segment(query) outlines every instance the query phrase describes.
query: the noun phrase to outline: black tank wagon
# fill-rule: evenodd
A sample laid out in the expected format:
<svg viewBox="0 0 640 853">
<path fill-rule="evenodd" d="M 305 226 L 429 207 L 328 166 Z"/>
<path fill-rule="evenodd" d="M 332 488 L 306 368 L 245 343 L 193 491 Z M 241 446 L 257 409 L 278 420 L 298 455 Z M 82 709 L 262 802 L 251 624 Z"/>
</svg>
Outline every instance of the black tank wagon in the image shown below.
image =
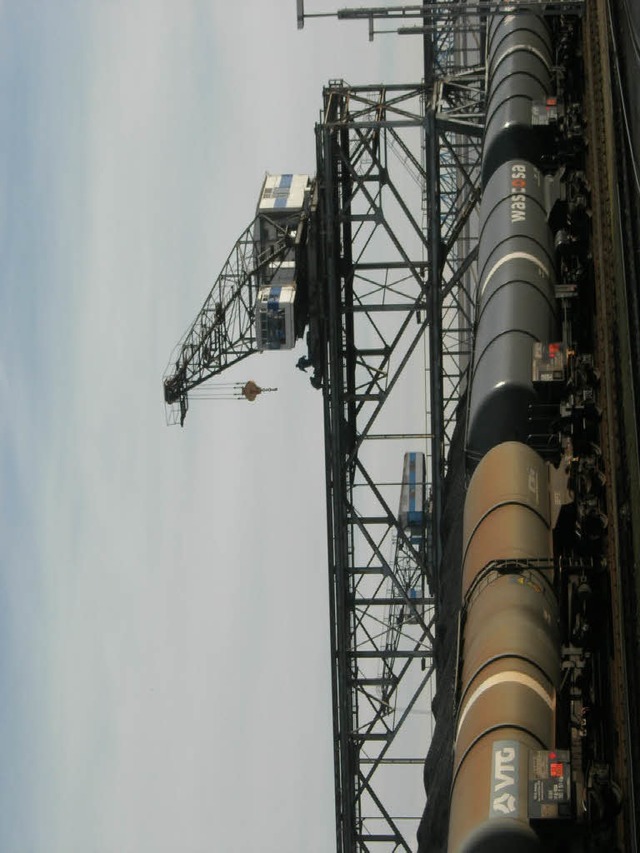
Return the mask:
<svg viewBox="0 0 640 853">
<path fill-rule="evenodd" d="M 528 427 L 528 408 L 537 399 L 532 384 L 531 357 L 533 341 L 556 341 L 558 332 L 556 297 L 555 248 L 547 217 L 548 196 L 552 186 L 535 166 L 524 160 L 509 160 L 497 168 L 484 191 L 480 211 L 481 223 L 478 262 L 479 284 L 476 299 L 476 321 L 473 370 L 470 384 L 467 445 L 470 454 L 478 458 L 494 445 L 506 440 L 526 440 Z"/>
<path fill-rule="evenodd" d="M 495 15 L 489 22 L 487 40 L 487 71 L 488 75 L 486 119 L 482 162 L 483 187 L 499 165 L 509 159 L 521 158 L 536 163 L 552 145 L 546 127 L 537 123 L 536 109 L 552 100 L 552 67 L 554 62 L 551 33 L 544 19 L 536 15 L 524 13 Z"/>
</svg>

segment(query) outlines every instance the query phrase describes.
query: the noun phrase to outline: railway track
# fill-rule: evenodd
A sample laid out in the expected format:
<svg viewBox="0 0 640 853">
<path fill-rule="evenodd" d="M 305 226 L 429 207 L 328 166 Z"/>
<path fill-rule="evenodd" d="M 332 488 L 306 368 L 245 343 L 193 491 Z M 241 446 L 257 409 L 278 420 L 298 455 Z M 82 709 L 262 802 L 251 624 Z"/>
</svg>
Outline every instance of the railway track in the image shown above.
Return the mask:
<svg viewBox="0 0 640 853">
<path fill-rule="evenodd" d="M 632 853 L 638 850 L 636 821 L 638 784 L 634 777 L 637 761 L 637 741 L 630 709 L 637 708 L 639 702 L 637 665 L 636 596 L 632 527 L 634 515 L 630 485 L 637 460 L 635 413 L 627 398 L 633 386 L 629 366 L 627 317 L 622 253 L 620 247 L 614 118 L 611 91 L 606 0 L 595 0 L 586 4 L 584 48 L 588 154 L 587 163 L 588 179 L 591 184 L 596 325 L 595 355 L 601 374 L 600 402 L 603 410 L 601 437 L 603 459 L 608 478 L 607 507 L 609 522 L 607 557 L 610 575 L 612 616 L 610 685 L 615 758 L 614 773 L 624 792 L 618 830 L 620 849 Z"/>
</svg>

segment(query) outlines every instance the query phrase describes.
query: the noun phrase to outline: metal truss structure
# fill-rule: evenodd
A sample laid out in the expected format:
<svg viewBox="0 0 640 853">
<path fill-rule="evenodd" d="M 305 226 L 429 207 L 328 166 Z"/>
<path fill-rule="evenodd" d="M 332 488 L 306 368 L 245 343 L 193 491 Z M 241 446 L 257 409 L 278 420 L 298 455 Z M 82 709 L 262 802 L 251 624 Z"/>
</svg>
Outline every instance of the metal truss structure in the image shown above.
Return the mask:
<svg viewBox="0 0 640 853">
<path fill-rule="evenodd" d="M 411 850 L 422 807 L 422 768 L 430 737 L 430 699 L 435 679 L 433 591 L 437 583 L 440 557 L 439 530 L 446 459 L 470 355 L 472 290 L 483 110 L 484 75 L 477 43 L 474 61 L 452 43 L 449 53 L 438 47 L 441 62 L 428 84 L 351 87 L 337 80 L 325 88 L 323 114 L 316 130 L 320 226 L 322 233 L 320 267 L 326 292 L 324 394 L 337 832 L 337 851 Z M 402 452 L 417 446 L 427 450 L 427 476 L 431 485 L 432 547 L 420 550 L 400 526 L 396 512 Z M 406 576 L 414 584 L 421 574 L 423 597 L 410 597 Z"/>
<path fill-rule="evenodd" d="M 344 8 L 335 13 L 338 20 L 367 20 L 369 24 L 369 37 L 371 41 L 377 33 L 395 33 L 399 35 L 412 35 L 430 33 L 437 38 L 444 32 L 456 30 L 461 32 L 470 28 L 477 29 L 478 18 L 502 12 L 505 6 L 498 0 L 480 0 L 476 3 L 471 0 L 455 0 L 448 2 L 444 0 L 436 0 L 420 4 L 376 7 Z M 510 0 L 509 5 L 511 10 L 521 7 L 530 10 L 538 9 L 547 16 L 570 14 L 582 14 L 585 0 Z M 400 26 L 394 29 L 375 30 L 376 22 L 413 21 L 420 22 L 413 25 Z M 304 17 L 314 17 L 314 14 L 305 14 L 303 8 L 303 0 L 298 0 L 298 28 L 304 27 Z"/>
<path fill-rule="evenodd" d="M 194 322 L 178 344 L 163 379 L 164 394 L 168 423 L 183 425 L 188 409 L 188 396 L 197 387 L 257 351 L 255 332 L 255 303 L 258 286 L 258 275 L 268 264 L 272 267 L 282 260 L 292 245 L 292 237 L 298 225 L 299 213 L 290 219 L 280 217 L 269 221 L 277 239 L 262 251 L 256 237 L 257 216 L 240 236 Z M 269 219 L 263 212 L 260 219 Z"/>
</svg>

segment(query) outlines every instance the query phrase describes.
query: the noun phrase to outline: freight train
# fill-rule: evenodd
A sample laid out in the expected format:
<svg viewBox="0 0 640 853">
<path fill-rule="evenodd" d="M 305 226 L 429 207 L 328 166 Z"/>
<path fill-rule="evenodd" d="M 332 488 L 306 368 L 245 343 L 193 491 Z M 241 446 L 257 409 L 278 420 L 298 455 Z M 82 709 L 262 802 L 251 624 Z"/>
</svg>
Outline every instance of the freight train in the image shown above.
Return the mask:
<svg viewBox="0 0 640 853">
<path fill-rule="evenodd" d="M 616 851 L 615 816 L 620 806 L 619 789 L 613 777 L 613 741 L 608 712 L 608 580 L 605 555 L 606 493 L 598 442 L 598 375 L 592 358 L 594 314 L 589 249 L 589 197 L 584 171 L 580 18 L 572 16 L 545 17 L 539 9 L 504 5 L 504 11 L 489 17 L 486 31 L 487 87 L 474 348 L 467 395 L 466 454 L 469 481 L 464 502 L 461 603 L 455 695 L 455 718 L 448 840 L 448 853 L 526 853 L 530 851 Z"/>
</svg>

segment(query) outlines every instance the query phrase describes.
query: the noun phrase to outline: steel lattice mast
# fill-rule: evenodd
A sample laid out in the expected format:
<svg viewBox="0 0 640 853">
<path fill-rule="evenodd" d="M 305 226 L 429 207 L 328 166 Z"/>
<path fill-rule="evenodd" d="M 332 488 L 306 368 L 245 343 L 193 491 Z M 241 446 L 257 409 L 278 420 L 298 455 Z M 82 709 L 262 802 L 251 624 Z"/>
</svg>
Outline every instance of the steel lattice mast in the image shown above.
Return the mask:
<svg viewBox="0 0 640 853">
<path fill-rule="evenodd" d="M 300 245 L 307 213 L 297 210 L 289 214 L 276 209 L 270 214 L 262 210 L 238 239 L 195 320 L 177 347 L 177 354 L 171 361 L 163 381 L 165 402 L 169 408 L 169 421 L 183 425 L 188 408 L 189 393 L 210 379 L 259 350 L 256 332 L 256 304 L 261 287 L 277 280 L 284 267 L 295 265 L 296 246 Z M 299 278 L 305 277 L 300 273 L 305 264 L 297 263 Z"/>
<path fill-rule="evenodd" d="M 413 569 L 418 566 L 428 591 L 437 585 L 439 521 L 446 453 L 462 391 L 460 382 L 470 353 L 469 276 L 475 254 L 472 218 L 478 194 L 479 139 L 482 131 L 483 70 L 478 67 L 423 85 L 350 87 L 338 80 L 325 90 L 323 118 L 317 129 L 318 188 L 324 237 L 321 262 L 327 298 L 324 379 L 327 500 L 334 705 L 337 850 L 411 850 L 418 814 L 394 801 L 393 792 L 412 765 L 417 796 L 428 736 L 416 732 L 415 716 L 429 706 L 429 684 L 433 679 L 434 610 L 431 595 L 410 599 L 401 561 L 390 554 L 394 541 L 400 544 Z M 405 381 L 425 342 L 429 353 L 428 384 L 430 439 L 427 449 L 433 502 L 434 548 L 427 554 L 419 554 L 400 524 L 389 489 L 380 483 L 380 435 L 404 403 Z M 405 424 L 386 443 L 386 455 L 397 439 L 413 440 Z M 390 643 L 389 618 L 402 617 Z"/>
</svg>

